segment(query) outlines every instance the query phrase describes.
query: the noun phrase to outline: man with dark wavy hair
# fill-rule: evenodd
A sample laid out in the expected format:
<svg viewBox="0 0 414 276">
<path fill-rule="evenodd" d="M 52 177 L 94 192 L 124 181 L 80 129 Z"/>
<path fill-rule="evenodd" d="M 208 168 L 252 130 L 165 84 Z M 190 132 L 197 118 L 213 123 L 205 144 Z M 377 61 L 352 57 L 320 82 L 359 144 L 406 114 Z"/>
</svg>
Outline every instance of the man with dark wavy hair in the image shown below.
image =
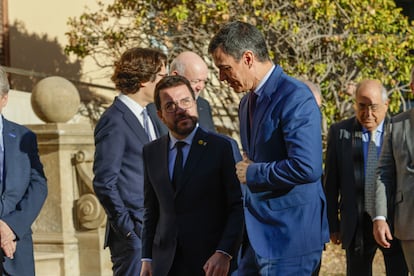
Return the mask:
<svg viewBox="0 0 414 276">
<path fill-rule="evenodd" d="M 105 243 L 110 249 L 114 275 L 139 275 L 141 268 L 141 235 L 144 197 L 143 192 L 144 175 L 143 170 L 142 151 L 143 145 L 158 137 L 158 132 L 145 108 L 148 103 L 152 102 L 155 85 L 166 75 L 166 55 L 156 49 L 132 48 L 123 53 L 119 61 L 115 62 L 115 69 L 112 79 L 120 93 L 113 103 L 102 115 L 95 128 L 95 143 L 96 149 L 93 169 L 95 176 L 93 182 L 95 192 L 106 212 L 108 218 L 107 225 Z"/>
</svg>

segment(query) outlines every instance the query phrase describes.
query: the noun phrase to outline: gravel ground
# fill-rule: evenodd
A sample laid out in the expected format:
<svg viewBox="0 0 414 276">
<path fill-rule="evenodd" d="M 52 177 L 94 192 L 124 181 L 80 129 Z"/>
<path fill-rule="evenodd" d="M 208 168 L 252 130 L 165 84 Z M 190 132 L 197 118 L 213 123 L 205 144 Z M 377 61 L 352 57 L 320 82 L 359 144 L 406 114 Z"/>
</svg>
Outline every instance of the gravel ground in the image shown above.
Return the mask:
<svg viewBox="0 0 414 276">
<path fill-rule="evenodd" d="M 326 249 L 323 253 L 322 260 L 322 264 L 319 276 L 339 276 L 346 275 L 346 269 L 345 252 L 340 245 L 327 244 Z M 380 250 L 377 250 L 377 253 L 374 259 L 373 270 L 373 276 L 381 276 L 386 275 L 385 270 L 382 253 Z"/>
</svg>

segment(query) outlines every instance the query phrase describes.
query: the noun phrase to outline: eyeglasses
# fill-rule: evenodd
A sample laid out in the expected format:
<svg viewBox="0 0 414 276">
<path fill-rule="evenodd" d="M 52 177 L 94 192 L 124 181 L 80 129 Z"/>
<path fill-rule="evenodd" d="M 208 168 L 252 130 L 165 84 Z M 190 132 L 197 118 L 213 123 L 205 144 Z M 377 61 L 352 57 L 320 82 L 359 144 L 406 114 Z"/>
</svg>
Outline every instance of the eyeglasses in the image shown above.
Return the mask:
<svg viewBox="0 0 414 276">
<path fill-rule="evenodd" d="M 375 112 L 379 110 L 381 106 L 380 104 L 372 104 L 368 105 L 360 103 L 358 103 L 357 106 L 359 111 L 371 110 L 369 111 L 374 112 Z"/>
<path fill-rule="evenodd" d="M 178 101 L 172 102 L 174 101 L 169 102 L 164 105 L 164 110 L 169 113 L 173 113 L 177 111 L 179 107 L 186 110 L 192 107 L 194 102 L 194 100 L 190 97 L 186 97 L 188 98 L 184 98 Z"/>
<path fill-rule="evenodd" d="M 205 85 L 208 80 L 206 79 L 192 79 L 194 80 L 190 80 L 191 85 L 196 85 L 200 83 L 201 82 Z"/>
</svg>

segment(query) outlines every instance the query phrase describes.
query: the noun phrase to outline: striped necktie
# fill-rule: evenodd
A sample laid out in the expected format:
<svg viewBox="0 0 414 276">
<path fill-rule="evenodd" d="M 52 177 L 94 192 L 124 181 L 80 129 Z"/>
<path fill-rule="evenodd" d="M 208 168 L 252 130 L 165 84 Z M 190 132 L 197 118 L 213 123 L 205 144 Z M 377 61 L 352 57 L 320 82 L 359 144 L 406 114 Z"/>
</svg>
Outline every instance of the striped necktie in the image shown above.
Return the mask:
<svg viewBox="0 0 414 276">
<path fill-rule="evenodd" d="M 371 131 L 371 137 L 369 143 L 367 156 L 365 177 L 364 194 L 365 211 L 372 216 L 374 215 L 375 207 L 375 192 L 376 172 L 378 161 L 377 148 L 375 142 L 375 137 L 376 131 Z"/>
</svg>

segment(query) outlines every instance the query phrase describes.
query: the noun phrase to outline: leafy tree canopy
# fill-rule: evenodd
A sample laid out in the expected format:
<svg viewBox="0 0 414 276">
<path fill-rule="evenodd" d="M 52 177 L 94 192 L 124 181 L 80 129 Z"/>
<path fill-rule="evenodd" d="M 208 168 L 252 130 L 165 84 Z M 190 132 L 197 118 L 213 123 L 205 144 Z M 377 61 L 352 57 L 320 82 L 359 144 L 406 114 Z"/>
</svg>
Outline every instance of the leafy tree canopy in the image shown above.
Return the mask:
<svg viewBox="0 0 414 276">
<path fill-rule="evenodd" d="M 235 20 L 240 20 L 254 24 L 261 29 L 267 40 L 271 56 L 288 74 L 311 81 L 320 85 L 324 99 L 323 111 L 325 127 L 334 122 L 353 114 L 351 91 L 352 85 L 365 78 L 375 78 L 381 80 L 390 92 L 391 101 L 390 108 L 391 112 L 399 111 L 404 93 L 407 89 L 411 68 L 414 64 L 414 29 L 392 0 L 259 0 L 208 0 L 204 1 L 182 0 L 115 0 L 111 5 L 98 1 L 99 8 L 95 11 L 88 10 L 78 17 L 69 19 L 68 44 L 65 49 L 66 53 L 72 53 L 81 58 L 88 56 L 93 58 L 98 66 L 103 67 L 113 66 L 113 61 L 127 48 L 139 45 L 162 48 L 172 57 L 184 50 L 192 50 L 205 56 L 207 62 L 213 67 L 207 52 L 207 47 L 211 38 L 223 24 Z M 220 119 L 228 130 L 237 130 L 237 124 L 230 125 L 235 119 L 239 97 L 232 92 L 224 93 L 229 89 L 215 81 L 211 81 L 206 90 L 216 116 Z M 217 75 L 214 68 L 212 74 Z"/>
</svg>

